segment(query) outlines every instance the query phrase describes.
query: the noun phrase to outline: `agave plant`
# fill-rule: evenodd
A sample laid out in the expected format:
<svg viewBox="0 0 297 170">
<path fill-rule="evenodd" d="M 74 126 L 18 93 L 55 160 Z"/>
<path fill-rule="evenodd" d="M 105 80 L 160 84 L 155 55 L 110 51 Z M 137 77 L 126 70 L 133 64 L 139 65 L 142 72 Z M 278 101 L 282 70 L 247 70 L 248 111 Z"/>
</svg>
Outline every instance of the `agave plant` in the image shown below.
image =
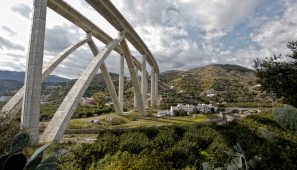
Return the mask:
<svg viewBox="0 0 297 170">
<path fill-rule="evenodd" d="M 238 142 L 237 145 L 234 145 L 233 149 L 229 149 L 229 150 L 225 152 L 230 156 L 231 160 L 231 162 L 230 163 L 226 163 L 225 162 L 224 167 L 220 167 L 213 169 L 211 167 L 207 162 L 202 163 L 203 170 L 248 170 L 255 169 L 257 164 L 261 159 L 260 157 L 256 156 L 253 159 L 247 160 L 245 153 L 241 147 L 241 146 Z"/>
<path fill-rule="evenodd" d="M 272 116 L 273 114 L 273 118 L 279 125 L 290 133 L 297 135 L 297 109 L 294 107 L 289 105 L 285 105 L 282 107 L 274 108 L 273 111 Z M 275 143 L 279 144 L 288 142 L 287 140 L 268 130 L 264 128 L 260 127 L 258 129 L 260 136 L 269 141 Z"/>
<path fill-rule="evenodd" d="M 27 145 L 29 141 L 29 135 L 25 133 L 21 132 L 14 136 L 14 137 L 12 141 L 9 153 L 1 156 L 0 159 L 0 170 L 35 170 L 56 169 L 58 168 L 57 159 L 55 156 L 50 156 L 47 158 L 43 160 L 43 158 L 44 150 L 52 144 L 50 143 L 45 145 L 36 150 L 29 160 L 27 159 L 25 155 L 19 151 Z"/>
<path fill-rule="evenodd" d="M 284 105 L 283 107 L 279 107 L 274 109 L 272 114 L 275 121 L 281 126 L 289 132 L 293 134 L 297 135 L 297 108 L 294 107 L 289 105 Z"/>
</svg>

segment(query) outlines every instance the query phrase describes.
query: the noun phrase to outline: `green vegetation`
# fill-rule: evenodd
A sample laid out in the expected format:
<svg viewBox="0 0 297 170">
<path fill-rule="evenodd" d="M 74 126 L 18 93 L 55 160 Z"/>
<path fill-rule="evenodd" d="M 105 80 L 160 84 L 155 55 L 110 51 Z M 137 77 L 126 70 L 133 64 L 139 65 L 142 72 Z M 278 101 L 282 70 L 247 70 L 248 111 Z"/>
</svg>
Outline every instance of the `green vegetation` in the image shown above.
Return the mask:
<svg viewBox="0 0 297 170">
<path fill-rule="evenodd" d="M 281 126 L 289 132 L 293 134 L 297 135 L 297 108 L 293 107 L 289 105 L 285 105 L 282 107 L 276 108 L 273 110 L 273 114 L 272 114 L 275 121 Z"/>
<path fill-rule="evenodd" d="M 274 94 L 276 98 L 281 98 L 284 102 L 293 106 L 297 107 L 297 87 L 296 89 L 297 83 L 297 41 L 292 41 L 287 44 L 288 49 L 292 50 L 292 55 L 285 55 L 291 60 L 288 62 L 279 59 L 284 58 L 280 55 L 278 56 L 274 55 L 273 57 L 262 60 L 257 58 L 254 62 L 255 62 L 256 76 L 258 77 L 258 81 L 261 85 L 261 90 L 267 92 L 265 93 L 270 93 Z"/>
<path fill-rule="evenodd" d="M 95 115 L 100 115 L 113 112 L 114 111 L 112 106 L 105 106 L 87 105 L 79 105 L 75 111 L 73 118 L 84 118 L 91 117 Z M 40 120 L 43 121 L 49 121 L 52 117 L 58 108 L 60 106 L 56 104 L 49 104 L 47 105 L 41 105 L 41 113 Z"/>
<path fill-rule="evenodd" d="M 29 135 L 25 133 L 21 132 L 17 134 L 16 134 L 13 139 L 11 143 L 10 150 L 7 154 L 1 156 L 0 159 L 0 169 L 3 170 L 8 170 L 12 169 L 17 170 L 36 170 L 53 169 L 58 169 L 58 165 L 57 163 L 58 159 L 54 156 L 51 156 L 43 160 L 44 152 L 45 149 L 49 147 L 51 143 L 45 145 L 36 150 L 33 154 L 30 159 L 27 160 L 26 156 L 21 152 L 20 152 L 29 142 Z"/>
<path fill-rule="evenodd" d="M 174 115 L 175 116 L 187 116 L 187 112 L 184 110 L 175 110 L 173 111 Z"/>
<path fill-rule="evenodd" d="M 236 144 L 238 145 L 234 145 L 233 148 L 234 149 L 230 149 L 227 151 L 226 152 L 229 156 L 231 160 L 230 163 L 226 163 L 225 162 L 224 167 L 215 168 L 215 170 L 225 170 L 223 169 L 230 170 L 245 170 L 256 169 L 257 163 L 261 162 L 261 158 L 256 155 L 253 159 L 248 160 L 246 157 L 245 153 L 239 143 Z M 207 163 L 206 162 L 202 163 L 203 170 L 212 170 L 211 166 Z"/>
<path fill-rule="evenodd" d="M 8 124 L 2 122 L 4 122 L 3 118 L 0 118 L 0 130 L 1 134 L 0 147 L 0 153 L 5 153 L 5 151 L 9 150 L 10 146 L 10 140 L 11 142 L 13 138 L 20 130 L 20 125 L 19 127 L 20 122 L 14 119 Z"/>
<path fill-rule="evenodd" d="M 110 122 L 111 125 L 117 125 L 126 124 L 127 123 L 126 119 L 119 117 L 113 117 Z"/>
<path fill-rule="evenodd" d="M 92 144 L 85 144 L 74 146 L 69 152 L 66 157 L 60 159 L 62 169 L 160 169 L 181 169 L 186 168 L 191 169 L 201 169 L 202 162 L 208 162 L 211 167 L 223 167 L 225 162 L 228 162 L 228 156 L 225 152 L 238 142 L 240 143 L 242 148 L 245 152 L 245 156 L 246 160 L 250 159 L 257 155 L 262 159 L 257 168 L 262 169 L 297 169 L 297 136 L 287 132 L 273 120 L 271 114 L 265 113 L 260 115 L 253 115 L 246 118 L 219 126 L 212 124 L 205 124 L 195 123 L 182 125 L 178 125 L 155 127 L 142 127 L 131 129 L 109 129 L 103 130 L 99 133 L 97 141 Z M 271 142 L 262 137 L 258 131 L 258 127 L 262 127 L 276 134 L 288 142 L 279 144 Z"/>
<path fill-rule="evenodd" d="M 211 102 L 216 103 L 220 102 L 235 103 L 260 103 L 266 106 L 272 99 L 270 94 L 262 94 L 257 84 L 256 80 L 255 71 L 242 67 L 234 65 L 229 65 L 214 64 L 199 68 L 197 68 L 185 71 L 181 71 L 167 72 L 160 75 L 161 82 L 168 84 L 171 89 L 163 92 L 161 90 L 160 94 L 162 94 L 162 99 L 160 105 L 160 109 L 167 109 L 171 106 L 181 103 L 195 104 L 202 103 L 209 103 Z M 207 96 L 208 94 L 212 94 L 212 96 Z"/>
<path fill-rule="evenodd" d="M 105 107 L 104 106 L 106 102 L 105 99 L 106 101 L 106 95 L 102 92 L 98 92 L 94 94 L 93 93 L 93 97 L 95 101 L 97 106 L 101 107 Z"/>
</svg>

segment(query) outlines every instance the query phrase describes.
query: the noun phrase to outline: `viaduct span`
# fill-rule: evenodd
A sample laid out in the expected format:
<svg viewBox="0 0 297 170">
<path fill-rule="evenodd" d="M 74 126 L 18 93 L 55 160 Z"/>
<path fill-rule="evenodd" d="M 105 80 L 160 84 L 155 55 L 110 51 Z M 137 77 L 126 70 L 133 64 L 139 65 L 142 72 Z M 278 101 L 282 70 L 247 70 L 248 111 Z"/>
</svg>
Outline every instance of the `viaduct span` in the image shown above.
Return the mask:
<svg viewBox="0 0 297 170">
<path fill-rule="evenodd" d="M 62 0 L 34 0 L 34 10 L 32 18 L 32 25 L 27 60 L 24 85 L 2 109 L 1 115 L 8 124 L 21 109 L 21 126 L 28 131 L 31 138 L 31 144 L 53 142 L 51 141 L 59 142 L 81 98 L 98 70 L 100 69 L 103 76 L 113 103 L 116 114 L 123 114 L 124 74 L 124 66 L 125 60 L 128 67 L 134 91 L 134 104 L 141 115 L 145 115 L 146 100 L 149 78 L 151 87 L 150 101 L 152 109 L 156 107 L 156 101 L 158 94 L 158 90 L 159 68 L 152 54 L 143 41 L 128 22 L 117 9 L 109 0 L 85 0 L 91 6 L 111 24 L 119 33 L 117 38 L 112 38 L 92 22 L 68 4 Z M 43 133 L 39 136 L 40 101 L 41 95 L 41 84 L 54 69 L 68 56 L 78 48 L 84 44 L 88 45 L 94 57 L 75 83 L 61 104 Z M 63 51 L 61 54 L 53 58 L 47 65 L 43 67 L 44 43 L 46 23 L 46 16 L 47 8 L 51 9 L 71 22 L 86 32 L 86 36 L 79 41 Z M 104 62 L 112 50 L 117 52 L 120 58 L 119 87 L 118 93 L 116 92 L 107 67 Z M 138 61 L 130 52 L 127 42 L 128 40 L 142 56 L 142 60 Z M 107 46 L 99 50 L 92 38 L 96 38 Z M 151 66 L 151 73 L 147 73 L 146 62 Z M 141 71 L 141 82 L 138 81 L 138 71 Z"/>
</svg>

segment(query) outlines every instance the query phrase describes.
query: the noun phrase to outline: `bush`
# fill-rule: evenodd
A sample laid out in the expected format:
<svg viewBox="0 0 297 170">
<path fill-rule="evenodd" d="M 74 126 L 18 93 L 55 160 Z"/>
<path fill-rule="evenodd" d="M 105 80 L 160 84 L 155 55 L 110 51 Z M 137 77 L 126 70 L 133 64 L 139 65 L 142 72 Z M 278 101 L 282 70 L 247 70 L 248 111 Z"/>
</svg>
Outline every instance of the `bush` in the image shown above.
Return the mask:
<svg viewBox="0 0 297 170">
<path fill-rule="evenodd" d="M 111 121 L 110 122 L 111 125 L 117 125 L 126 124 L 127 122 L 124 118 L 118 117 L 113 117 Z"/>
<path fill-rule="evenodd" d="M 188 115 L 186 111 L 181 109 L 179 110 L 174 110 L 174 116 L 187 116 Z"/>
<path fill-rule="evenodd" d="M 196 123 L 184 125 L 175 125 L 169 126 L 126 129 L 113 129 L 103 130 L 99 133 L 97 142 L 93 144 L 78 146 L 77 148 L 70 150 L 68 155 L 61 162 L 65 165 L 73 164 L 80 169 L 90 168 L 99 169 L 116 169 L 120 167 L 123 169 L 181 169 L 185 168 L 200 169 L 202 162 L 209 162 L 210 166 L 215 167 L 223 167 L 225 162 L 229 162 L 228 156 L 225 152 L 238 142 L 241 144 L 247 158 L 252 158 L 256 155 L 262 158 L 261 164 L 256 168 L 263 169 L 297 169 L 297 144 L 297 137 L 287 132 L 272 119 L 270 114 L 263 113 L 256 115 L 248 116 L 247 118 L 228 123 L 225 125 L 218 126 L 211 124 L 204 124 Z M 280 145 L 271 142 L 261 137 L 261 134 L 257 132 L 260 126 L 289 141 Z"/>
<path fill-rule="evenodd" d="M 123 151 L 127 151 L 131 153 L 139 153 L 144 149 L 148 147 L 150 143 L 148 137 L 142 133 L 136 132 L 128 132 L 130 133 L 122 134 L 120 137 L 121 140 L 119 149 Z"/>
<path fill-rule="evenodd" d="M 174 130 L 172 129 L 168 129 L 164 130 L 161 130 L 158 134 L 153 140 L 154 147 L 161 151 L 165 150 L 175 145 L 177 137 L 175 134 Z"/>
<path fill-rule="evenodd" d="M 11 142 L 13 138 L 20 130 L 20 122 L 16 121 L 17 120 L 13 120 L 8 124 L 3 124 L 4 120 L 1 120 L 3 118 L 0 118 L 0 132 L 1 137 L 0 144 L 0 154 L 8 152 L 10 148 L 10 140 Z"/>
</svg>

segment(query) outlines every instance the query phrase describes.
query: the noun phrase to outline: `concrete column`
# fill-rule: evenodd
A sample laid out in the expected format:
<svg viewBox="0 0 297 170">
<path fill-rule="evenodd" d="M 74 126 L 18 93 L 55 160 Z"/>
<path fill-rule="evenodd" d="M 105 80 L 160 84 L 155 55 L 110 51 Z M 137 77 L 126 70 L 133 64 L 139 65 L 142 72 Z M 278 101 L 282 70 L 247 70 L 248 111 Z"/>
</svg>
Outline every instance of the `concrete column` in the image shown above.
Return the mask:
<svg viewBox="0 0 297 170">
<path fill-rule="evenodd" d="M 134 87 L 133 86 L 134 92 L 134 101 L 133 99 L 134 103 L 134 110 L 137 110 L 137 102 L 136 91 Z M 137 77 L 137 82 L 138 80 L 138 70 L 139 69 L 135 68 L 136 75 Z"/>
<path fill-rule="evenodd" d="M 110 95 L 113 102 L 114 108 L 115 108 L 115 112 L 119 115 L 123 113 L 121 107 L 120 103 L 118 99 L 118 97 L 115 90 L 114 85 L 111 78 L 109 74 L 109 72 L 105 64 L 106 63 L 102 63 L 102 66 L 101 64 L 100 69 L 102 73 L 103 77 Z M 88 40 L 88 44 L 94 56 L 95 56 L 100 52 L 92 39 L 89 42 Z"/>
<path fill-rule="evenodd" d="M 22 87 L 4 106 L 2 109 L 0 117 L 4 117 L 4 120 L 8 123 L 12 120 L 21 109 L 22 107 L 22 103 L 24 92 L 24 87 Z M 42 77 L 42 81 L 44 81 L 53 70 L 69 55 L 76 49 L 88 41 L 88 37 L 87 37 L 82 40 L 68 48 L 63 51 L 62 54 L 59 55 L 54 58 L 43 68 Z"/>
<path fill-rule="evenodd" d="M 30 143 L 33 144 L 37 143 L 39 136 L 39 128 L 40 106 L 41 85 L 42 75 L 43 56 L 44 46 L 45 28 L 46 22 L 47 0 L 34 0 L 33 14 L 31 30 L 31 36 L 30 38 L 28 54 L 26 67 L 24 87 L 24 93 L 23 108 L 22 112 L 21 121 L 22 128 L 26 129 L 30 136 Z"/>
<path fill-rule="evenodd" d="M 123 101 L 124 93 L 124 58 L 122 55 L 120 58 L 120 64 L 119 79 L 119 85 L 118 94 L 118 98 L 120 105 L 121 110 L 123 111 L 123 107 L 124 103 Z"/>
<path fill-rule="evenodd" d="M 137 79 L 137 76 L 135 72 L 135 67 L 133 63 L 133 59 L 131 55 L 130 51 L 127 44 L 126 40 L 125 40 L 120 43 L 120 44 L 125 58 L 127 63 L 128 67 L 132 82 L 134 89 L 136 93 L 137 104 L 139 112 L 141 115 L 145 115 L 145 114 L 144 101 L 143 103 L 141 92 L 139 83 Z M 124 35 L 125 33 L 123 30 L 120 34 L 120 35 Z"/>
<path fill-rule="evenodd" d="M 75 83 L 67 95 L 49 123 L 41 137 L 39 143 L 45 143 L 54 141 L 59 142 L 62 137 L 65 130 L 75 110 L 87 88 L 98 70 L 104 62 L 105 59 L 116 46 L 117 44 L 123 40 L 123 37 L 117 38 L 119 39 L 114 40 L 110 43 L 98 53 L 84 71 Z"/>
<path fill-rule="evenodd" d="M 155 89 L 155 83 L 156 85 L 155 80 L 155 71 L 153 67 L 151 67 L 151 107 L 154 108 L 155 108 L 155 94 L 156 96 Z"/>
<path fill-rule="evenodd" d="M 144 54 L 142 57 L 142 67 L 141 82 L 141 91 L 144 103 L 145 106 L 146 104 L 146 100 L 147 90 L 147 86 L 146 82 L 147 84 L 146 69 L 146 57 Z"/>
<path fill-rule="evenodd" d="M 158 73 L 155 73 L 155 98 L 156 108 L 158 105 L 157 101 L 158 103 L 158 89 L 159 75 Z"/>
</svg>

